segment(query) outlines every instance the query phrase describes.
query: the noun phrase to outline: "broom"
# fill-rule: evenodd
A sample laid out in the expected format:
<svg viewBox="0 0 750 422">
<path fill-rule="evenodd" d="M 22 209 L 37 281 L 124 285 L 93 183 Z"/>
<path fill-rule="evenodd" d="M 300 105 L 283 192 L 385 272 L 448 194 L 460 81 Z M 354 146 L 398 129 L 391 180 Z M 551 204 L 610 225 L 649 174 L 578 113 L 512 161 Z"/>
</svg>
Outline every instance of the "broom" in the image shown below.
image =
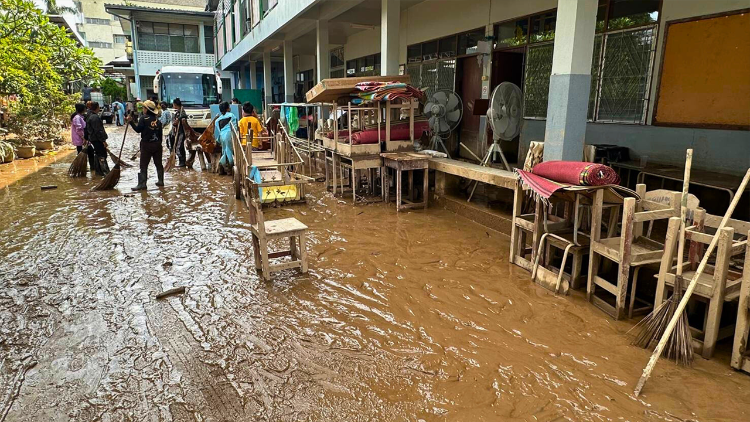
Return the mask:
<svg viewBox="0 0 750 422">
<path fill-rule="evenodd" d="M 137 159 L 140 152 L 140 148 L 130 157 L 131 161 L 135 161 Z"/>
<path fill-rule="evenodd" d="M 679 242 L 677 256 L 677 268 L 672 296 L 636 325 L 632 330 L 638 329 L 642 330 L 633 340 L 632 344 L 643 348 L 650 349 L 658 344 L 660 338 L 664 335 L 667 326 L 677 311 L 677 307 L 682 298 L 684 281 L 682 277 L 685 239 L 685 223 L 687 211 L 687 204 L 693 149 L 687 149 L 686 160 L 681 201 L 681 215 L 679 231 Z M 686 366 L 690 365 L 693 359 L 692 336 L 684 309 L 679 316 L 675 328 L 668 340 L 666 346 L 662 351 L 662 356 L 666 357 Z"/>
<path fill-rule="evenodd" d="M 120 164 L 122 161 L 120 160 L 129 126 L 128 124 L 125 130 L 119 154 L 116 158 L 114 168 L 105 176 L 99 184 L 92 188 L 93 191 L 108 190 L 112 189 L 116 186 L 119 181 L 120 177 Z"/>
<path fill-rule="evenodd" d="M 178 142 L 179 130 L 181 127 L 182 121 L 180 120 L 177 128 L 175 128 L 175 135 L 173 144 L 171 152 L 165 165 L 164 166 L 164 172 L 168 172 L 175 167 L 176 157 L 176 150 Z"/>
<path fill-rule="evenodd" d="M 69 177 L 85 177 L 87 173 L 88 165 L 88 155 L 87 150 L 88 146 L 88 142 L 86 142 L 83 147 L 82 150 L 76 157 L 71 164 L 68 170 Z"/>
<path fill-rule="evenodd" d="M 107 148 L 107 151 L 112 161 L 117 165 L 124 168 L 130 168 L 134 166 L 122 160 L 117 156 L 114 154 Z"/>
</svg>

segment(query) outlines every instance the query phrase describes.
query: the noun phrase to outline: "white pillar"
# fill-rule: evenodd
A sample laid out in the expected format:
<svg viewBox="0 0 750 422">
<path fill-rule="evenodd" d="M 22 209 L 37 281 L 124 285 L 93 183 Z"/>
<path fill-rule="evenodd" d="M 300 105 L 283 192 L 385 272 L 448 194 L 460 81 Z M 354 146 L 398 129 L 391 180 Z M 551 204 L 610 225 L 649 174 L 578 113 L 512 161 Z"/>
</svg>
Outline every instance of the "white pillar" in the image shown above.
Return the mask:
<svg viewBox="0 0 750 422">
<path fill-rule="evenodd" d="M 381 0 L 381 76 L 398 75 L 399 61 L 399 36 L 400 14 L 400 0 Z"/>
<path fill-rule="evenodd" d="M 286 40 L 283 42 L 284 74 L 285 102 L 294 102 L 294 94 L 295 78 L 293 66 L 293 57 L 292 40 Z"/>
<path fill-rule="evenodd" d="M 244 64 L 240 64 L 238 83 L 238 88 L 240 89 L 244 89 L 246 88 L 245 77 L 245 66 Z"/>
<path fill-rule="evenodd" d="M 317 82 L 319 82 L 323 79 L 329 78 L 329 68 L 330 60 L 328 20 L 317 20 L 317 29 L 316 33 L 317 37 L 316 49 L 317 63 Z"/>
<path fill-rule="evenodd" d="M 271 59 L 271 51 L 263 51 L 263 78 L 265 97 L 265 102 L 266 108 L 273 102 L 272 95 L 273 94 L 272 89 Z"/>
<path fill-rule="evenodd" d="M 250 71 L 249 72 L 250 82 L 248 86 L 251 89 L 258 89 L 257 82 L 257 65 L 256 61 L 250 61 L 249 64 Z"/>
<path fill-rule="evenodd" d="M 206 54 L 205 44 L 206 40 L 205 33 L 205 27 L 203 22 L 200 22 L 199 27 L 199 50 L 200 54 Z"/>
<path fill-rule="evenodd" d="M 560 0 L 558 4 L 552 70 L 550 81 L 545 138 L 544 161 L 558 160 L 575 161 L 582 160 L 585 137 L 591 78 L 591 68 L 598 0 Z"/>
</svg>

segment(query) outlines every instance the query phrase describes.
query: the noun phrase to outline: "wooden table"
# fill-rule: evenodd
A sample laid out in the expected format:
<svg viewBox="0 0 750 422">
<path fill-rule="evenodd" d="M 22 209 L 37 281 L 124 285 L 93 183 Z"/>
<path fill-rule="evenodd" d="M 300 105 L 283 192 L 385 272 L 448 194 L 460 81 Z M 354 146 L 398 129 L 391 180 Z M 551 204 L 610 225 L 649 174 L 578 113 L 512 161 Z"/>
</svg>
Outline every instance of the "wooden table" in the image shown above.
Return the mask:
<svg viewBox="0 0 750 422">
<path fill-rule="evenodd" d="M 389 185 L 387 181 L 387 174 L 389 168 L 394 170 L 396 174 L 396 207 L 398 212 L 403 209 L 418 208 L 427 208 L 428 204 L 428 188 L 429 156 L 422 154 L 405 152 L 403 153 L 381 153 L 380 155 L 383 159 L 383 166 L 381 169 L 381 183 L 383 187 L 383 199 L 387 204 L 390 200 Z M 414 170 L 423 170 L 424 173 L 422 194 L 423 198 L 422 202 L 415 202 L 414 181 Z M 408 177 L 409 199 L 403 198 L 402 181 L 402 172 L 406 171 Z"/>
</svg>

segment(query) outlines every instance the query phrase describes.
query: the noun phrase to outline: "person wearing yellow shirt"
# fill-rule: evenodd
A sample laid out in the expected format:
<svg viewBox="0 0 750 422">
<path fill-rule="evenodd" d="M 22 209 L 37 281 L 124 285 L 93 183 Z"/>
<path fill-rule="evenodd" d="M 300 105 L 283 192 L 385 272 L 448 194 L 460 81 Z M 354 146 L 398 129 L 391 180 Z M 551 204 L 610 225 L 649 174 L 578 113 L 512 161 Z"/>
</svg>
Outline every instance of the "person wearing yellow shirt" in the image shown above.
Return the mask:
<svg viewBox="0 0 750 422">
<path fill-rule="evenodd" d="M 254 106 L 249 102 L 245 102 L 242 107 L 243 111 L 243 117 L 239 122 L 239 130 L 243 145 L 245 145 L 247 141 L 246 141 L 249 130 L 252 130 L 252 146 L 253 150 L 257 150 L 261 148 L 261 143 L 259 137 L 263 131 L 261 124 L 258 118 L 254 116 Z"/>
</svg>

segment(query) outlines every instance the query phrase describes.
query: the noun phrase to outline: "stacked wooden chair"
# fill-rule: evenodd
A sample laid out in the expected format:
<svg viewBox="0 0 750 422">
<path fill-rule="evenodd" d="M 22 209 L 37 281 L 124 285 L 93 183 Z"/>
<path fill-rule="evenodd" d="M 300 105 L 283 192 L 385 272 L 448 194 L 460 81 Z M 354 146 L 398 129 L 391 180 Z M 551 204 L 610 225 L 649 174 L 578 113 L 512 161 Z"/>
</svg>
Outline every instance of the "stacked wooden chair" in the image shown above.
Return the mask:
<svg viewBox="0 0 750 422">
<path fill-rule="evenodd" d="M 233 144 L 235 155 L 235 195 L 237 199 L 244 198 L 250 212 L 251 228 L 255 265 L 264 280 L 270 280 L 271 272 L 294 268 L 300 268 L 302 273 L 308 272 L 308 264 L 306 247 L 308 227 L 295 218 L 288 218 L 266 221 L 264 215 L 262 207 L 263 199 L 261 195 L 265 192 L 272 192 L 274 188 L 281 188 L 290 184 L 290 177 L 287 171 L 279 169 L 279 166 L 253 167 L 252 139 L 248 139 L 247 145 L 241 145 L 237 131 L 233 129 Z M 289 240 L 289 250 L 270 252 L 269 242 L 285 238 Z M 271 263 L 271 259 L 280 258 L 290 256 L 290 260 L 277 263 Z M 277 153 L 281 145 L 277 142 Z"/>
<path fill-rule="evenodd" d="M 633 274 L 633 282 L 628 315 L 632 317 L 633 313 L 650 309 L 651 305 L 641 309 L 634 309 L 636 299 L 635 292 L 639 270 L 645 265 L 661 263 L 665 245 L 644 234 L 644 224 L 659 220 L 666 220 L 680 215 L 680 205 L 681 193 L 673 192 L 666 204 L 643 199 L 637 202 L 635 198 L 625 198 L 623 203 L 620 235 L 606 238 L 602 238 L 602 227 L 601 220 L 603 205 L 604 192 L 600 190 L 595 193 L 592 208 L 589 267 L 588 274 L 587 297 L 590 302 L 618 320 L 626 315 L 626 304 L 631 269 Z M 607 258 L 617 264 L 617 279 L 611 282 L 599 276 L 601 257 Z M 596 288 L 602 288 L 614 297 L 614 306 L 607 301 L 595 295 Z M 641 198 L 646 196 L 645 185 L 638 185 L 636 191 Z"/>
<path fill-rule="evenodd" d="M 719 231 L 719 238 L 716 249 L 714 264 L 709 266 L 699 277 L 690 302 L 699 301 L 706 303 L 702 327 L 692 327 L 694 350 L 708 360 L 712 357 L 717 341 L 732 336 L 731 326 L 722 331 L 720 324 L 723 307 L 726 302 L 736 301 L 740 296 L 741 274 L 729 270 L 732 257 L 744 254 L 747 247 L 747 240 L 741 241 L 734 240 L 736 231 L 750 229 L 750 223 L 730 219 L 725 227 Z M 688 281 L 692 279 L 699 262 L 703 257 L 703 251 L 711 242 L 713 234 L 721 221 L 721 217 L 710 215 L 703 210 L 697 210 L 694 214 L 693 224 L 685 229 L 685 241 L 689 246 L 688 259 L 683 265 L 683 278 Z M 667 296 L 667 290 L 673 288 L 677 268 L 674 264 L 680 233 L 667 237 L 667 239 L 658 277 L 655 303 L 660 305 Z"/>
<path fill-rule="evenodd" d="M 745 253 L 743 269 L 743 275 L 741 279 L 741 286 L 739 292 L 739 301 L 737 321 L 735 327 L 734 339 L 731 359 L 730 363 L 732 367 L 750 374 L 750 349 L 748 346 L 748 340 L 750 340 L 750 245 L 747 241 L 750 237 L 750 231 L 741 233 L 747 233 L 745 244 Z"/>
</svg>

